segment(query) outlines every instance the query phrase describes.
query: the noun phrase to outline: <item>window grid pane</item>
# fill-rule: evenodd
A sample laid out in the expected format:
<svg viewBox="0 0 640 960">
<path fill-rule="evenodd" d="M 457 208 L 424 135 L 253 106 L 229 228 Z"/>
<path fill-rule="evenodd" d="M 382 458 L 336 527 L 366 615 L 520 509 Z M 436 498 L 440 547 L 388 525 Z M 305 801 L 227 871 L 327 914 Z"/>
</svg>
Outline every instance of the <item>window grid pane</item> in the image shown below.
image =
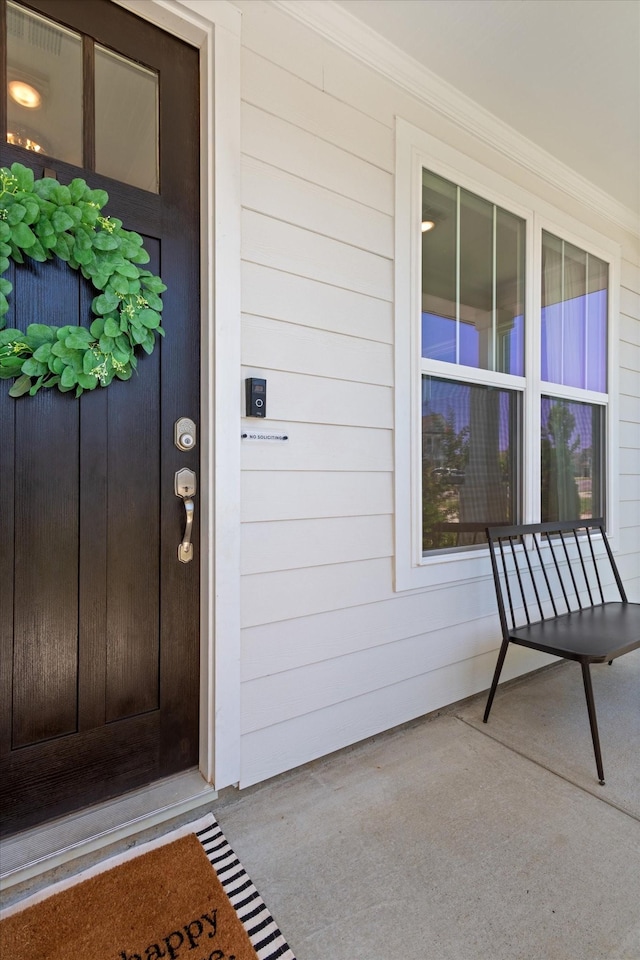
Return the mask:
<svg viewBox="0 0 640 960">
<path fill-rule="evenodd" d="M 422 379 L 422 442 L 423 552 L 486 543 L 484 528 L 488 523 L 516 523 L 519 514 L 520 494 L 519 470 L 520 394 L 514 391 L 462 383 L 424 375 Z"/>
<path fill-rule="evenodd" d="M 542 255 L 541 376 L 543 381 L 600 392 L 606 392 L 607 346 L 608 265 L 598 258 L 543 230 Z"/>
<path fill-rule="evenodd" d="M 576 402 L 543 396 L 541 400 L 541 522 L 600 517 L 604 515 L 604 434 L 605 408 L 601 405 Z"/>
<path fill-rule="evenodd" d="M 422 358 L 430 359 L 520 376 L 524 375 L 524 315 L 525 221 L 515 215 L 427 170 L 423 170 L 422 187 Z"/>
</svg>

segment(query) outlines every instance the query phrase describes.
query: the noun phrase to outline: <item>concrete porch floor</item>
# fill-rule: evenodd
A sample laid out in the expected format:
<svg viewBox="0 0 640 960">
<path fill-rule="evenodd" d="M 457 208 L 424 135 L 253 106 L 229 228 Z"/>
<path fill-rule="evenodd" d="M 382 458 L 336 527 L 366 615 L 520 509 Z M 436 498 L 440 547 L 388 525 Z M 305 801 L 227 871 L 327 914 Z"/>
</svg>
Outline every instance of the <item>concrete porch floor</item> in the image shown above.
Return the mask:
<svg viewBox="0 0 640 960">
<path fill-rule="evenodd" d="M 597 783 L 580 669 L 574 664 L 558 664 L 499 690 L 488 725 L 481 724 L 485 695 L 412 723 L 244 791 L 226 791 L 209 806 L 300 960 L 640 960 L 640 655 L 640 651 L 592 671 L 607 785 Z M 87 865 L 86 859 L 55 871 L 55 880 Z"/>
</svg>

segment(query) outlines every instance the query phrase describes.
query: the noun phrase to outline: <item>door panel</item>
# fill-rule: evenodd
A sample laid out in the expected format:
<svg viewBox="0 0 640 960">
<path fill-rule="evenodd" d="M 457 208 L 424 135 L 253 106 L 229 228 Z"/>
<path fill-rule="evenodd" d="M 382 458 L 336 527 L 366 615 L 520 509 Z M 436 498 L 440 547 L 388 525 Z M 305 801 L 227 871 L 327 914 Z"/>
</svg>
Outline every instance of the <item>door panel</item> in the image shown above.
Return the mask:
<svg viewBox="0 0 640 960">
<path fill-rule="evenodd" d="M 176 556 L 184 525 L 184 505 L 174 494 L 173 473 L 184 465 L 198 472 L 198 451 L 179 452 L 173 444 L 173 424 L 181 415 L 199 419 L 199 233 L 198 52 L 105 0 L 28 0 L 23 4 L 83 35 L 87 67 L 93 40 L 158 72 L 160 124 L 160 190 L 157 195 L 97 174 L 93 169 L 92 131 L 84 131 L 84 167 L 80 168 L 0 142 L 0 166 L 18 160 L 36 171 L 54 170 L 61 184 L 79 176 L 110 194 L 104 213 L 121 218 L 126 228 L 140 233 L 152 260 L 147 267 L 167 284 L 162 318 L 166 336 L 149 357 L 140 352 L 137 376 L 75 397 L 54 389 L 16 400 L 8 398 L 8 382 L 0 382 L 0 610 L 2 677 L 0 791 L 6 832 L 13 832 L 198 764 L 199 572 L 198 497 L 193 562 L 182 565 Z M 93 287 L 61 261 L 13 266 L 9 277 L 14 285 L 7 325 L 23 329 L 31 322 L 90 325 Z M 92 122 L 91 91 L 87 90 L 85 125 Z M 0 130 L 7 129 L 3 99 Z M 122 149 L 135 150 L 135 138 Z"/>
</svg>

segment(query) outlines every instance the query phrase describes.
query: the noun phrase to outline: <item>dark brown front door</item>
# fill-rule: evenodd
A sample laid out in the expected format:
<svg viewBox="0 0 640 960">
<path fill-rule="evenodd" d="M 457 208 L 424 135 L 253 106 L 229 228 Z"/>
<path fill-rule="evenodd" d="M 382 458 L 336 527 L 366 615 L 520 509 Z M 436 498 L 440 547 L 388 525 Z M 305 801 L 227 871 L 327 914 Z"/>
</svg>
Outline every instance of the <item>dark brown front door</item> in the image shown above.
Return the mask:
<svg viewBox="0 0 640 960">
<path fill-rule="evenodd" d="M 165 282 L 163 321 L 166 337 L 150 356 L 140 353 L 137 376 L 75 397 L 50 388 L 33 397 L 9 398 L 7 381 L 0 381 L 0 581 L 1 730 L 0 795 L 5 833 L 20 830 L 198 764 L 199 546 L 196 531 L 193 562 L 179 563 L 177 549 L 184 531 L 185 507 L 174 491 L 174 475 L 182 466 L 198 472 L 198 447 L 182 453 L 174 444 L 174 422 L 185 416 L 197 422 L 199 406 L 199 124 L 197 51 L 106 0 L 27 0 L 20 4 L 0 0 L 3 87 L 5 92 L 13 70 L 43 83 L 50 108 L 57 80 L 46 75 L 48 61 L 57 55 L 66 70 L 65 43 L 80 43 L 82 91 L 67 81 L 68 111 L 79 98 L 82 120 L 80 157 L 72 163 L 62 156 L 68 148 L 50 146 L 70 117 L 60 117 L 43 142 L 50 155 L 34 154 L 17 134 L 4 140 L 14 109 L 4 92 L 0 99 L 0 167 L 19 161 L 41 176 L 46 168 L 63 184 L 78 176 L 110 195 L 105 212 L 143 236 L 152 271 Z M 13 284 L 7 326 L 24 329 L 30 323 L 90 325 L 94 288 L 61 260 L 12 266 L 7 276 Z M 149 183 L 135 171 L 149 94 L 137 96 L 137 70 L 144 88 L 157 90 L 158 152 L 145 133 Z M 112 103 L 122 70 L 132 72 L 131 93 Z M 29 132 L 33 141 L 46 114 L 34 112 Z M 34 63 L 17 62 L 30 35 Z M 112 110 L 113 129 L 101 129 L 101 109 Z"/>
</svg>

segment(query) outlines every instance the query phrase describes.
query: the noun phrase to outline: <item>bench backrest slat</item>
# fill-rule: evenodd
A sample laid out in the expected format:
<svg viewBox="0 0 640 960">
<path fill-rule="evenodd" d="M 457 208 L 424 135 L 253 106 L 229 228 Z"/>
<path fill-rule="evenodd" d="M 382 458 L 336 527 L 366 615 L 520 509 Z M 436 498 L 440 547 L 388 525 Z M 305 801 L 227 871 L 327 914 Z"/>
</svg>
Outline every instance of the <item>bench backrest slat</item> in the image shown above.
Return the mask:
<svg viewBox="0 0 640 960">
<path fill-rule="evenodd" d="M 486 528 L 503 635 L 507 635 L 510 629 L 600 604 L 605 602 L 605 588 L 614 580 L 623 601 L 627 599 L 604 528 L 603 519 L 595 519 Z M 601 541 L 605 551 L 595 549 Z"/>
<path fill-rule="evenodd" d="M 588 541 L 593 568 L 595 572 L 596 580 L 601 603 L 604 603 L 604 593 L 601 580 L 597 562 L 596 561 L 593 542 L 590 529 L 586 528 L 587 539 Z M 619 586 L 622 586 L 621 582 Z"/>
<path fill-rule="evenodd" d="M 593 607 L 594 602 L 589 579 L 587 572 L 585 561 L 582 551 L 582 541 L 578 538 L 577 531 L 574 530 L 574 538 L 584 578 L 589 598 L 589 605 Z"/>
<path fill-rule="evenodd" d="M 558 610 L 549 579 L 546 565 L 544 562 L 540 545 L 539 537 L 534 533 L 532 535 L 532 539 L 535 546 L 540 566 L 543 576 L 548 596 L 552 606 L 554 616 L 558 616 Z M 544 619 L 543 611 L 541 606 L 539 603 L 540 615 L 540 619 Z"/>
</svg>

